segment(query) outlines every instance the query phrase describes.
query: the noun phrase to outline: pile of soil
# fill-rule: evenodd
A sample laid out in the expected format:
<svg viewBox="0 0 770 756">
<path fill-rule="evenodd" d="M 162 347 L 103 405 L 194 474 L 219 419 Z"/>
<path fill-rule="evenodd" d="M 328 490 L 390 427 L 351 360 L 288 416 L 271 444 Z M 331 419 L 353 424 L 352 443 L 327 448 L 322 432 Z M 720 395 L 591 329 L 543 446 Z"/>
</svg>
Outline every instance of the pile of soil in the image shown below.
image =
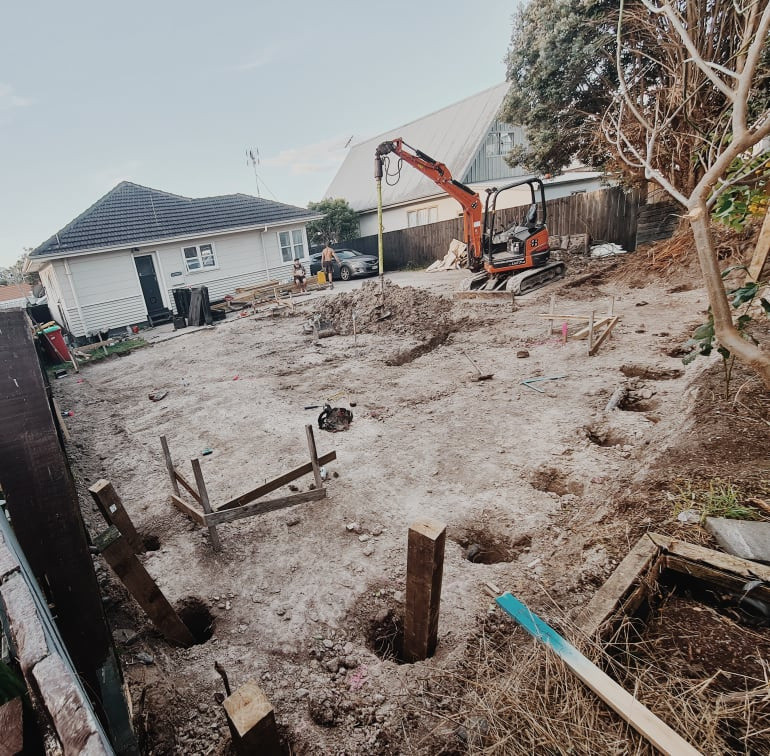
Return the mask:
<svg viewBox="0 0 770 756">
<path fill-rule="evenodd" d="M 356 328 L 359 333 L 393 333 L 420 337 L 446 329 L 450 321 L 449 312 L 453 304 L 447 297 L 435 295 L 421 288 L 399 286 L 386 279 L 383 293 L 379 280 L 366 282 L 360 289 L 320 300 L 313 312 L 333 324 L 338 334 L 348 335 L 353 333 L 353 313 L 356 313 Z M 390 317 L 381 319 L 389 311 Z"/>
</svg>

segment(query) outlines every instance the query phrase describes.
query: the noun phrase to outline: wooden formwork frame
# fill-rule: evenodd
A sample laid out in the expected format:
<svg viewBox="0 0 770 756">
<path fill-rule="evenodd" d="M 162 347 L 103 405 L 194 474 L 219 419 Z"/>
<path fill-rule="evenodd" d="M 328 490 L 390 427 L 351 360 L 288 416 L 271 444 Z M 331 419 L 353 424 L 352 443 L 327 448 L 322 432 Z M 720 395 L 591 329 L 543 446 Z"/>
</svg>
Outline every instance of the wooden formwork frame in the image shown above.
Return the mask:
<svg viewBox="0 0 770 756">
<path fill-rule="evenodd" d="M 577 623 L 581 631 L 589 637 L 607 637 L 623 618 L 631 615 L 648 599 L 658 578 L 664 573 L 685 577 L 711 587 L 717 587 L 740 594 L 746 592 L 747 583 L 752 582 L 751 595 L 764 601 L 770 601 L 770 567 L 754 562 L 656 533 L 646 533 L 641 538 L 578 616 Z"/>
<path fill-rule="evenodd" d="M 597 314 L 594 309 L 589 315 L 573 314 L 560 314 L 555 312 L 555 294 L 552 294 L 548 313 L 540 313 L 538 316 L 547 320 L 547 336 L 553 335 L 554 321 L 560 321 L 564 324 L 585 322 L 587 325 L 570 334 L 564 327 L 563 334 L 563 340 L 574 339 L 588 339 L 588 356 L 594 356 L 601 345 L 607 338 L 620 320 L 620 316 L 614 314 L 614 295 L 610 299 L 606 315 Z"/>
<path fill-rule="evenodd" d="M 201 468 L 199 459 L 191 459 L 195 481 L 194 485 L 185 478 L 173 464 L 166 436 L 161 436 L 160 440 L 173 491 L 171 498 L 174 506 L 196 523 L 208 528 L 212 545 L 215 551 L 221 550 L 217 526 L 228 522 L 285 508 L 309 501 L 319 500 L 327 496 L 320 470 L 321 466 L 336 459 L 336 450 L 318 457 L 312 425 L 305 426 L 310 462 L 304 464 L 216 507 L 211 504 Z M 256 501 L 266 495 L 311 472 L 314 476 L 315 489 L 278 498 Z M 180 495 L 180 483 L 200 507 L 185 501 Z"/>
</svg>

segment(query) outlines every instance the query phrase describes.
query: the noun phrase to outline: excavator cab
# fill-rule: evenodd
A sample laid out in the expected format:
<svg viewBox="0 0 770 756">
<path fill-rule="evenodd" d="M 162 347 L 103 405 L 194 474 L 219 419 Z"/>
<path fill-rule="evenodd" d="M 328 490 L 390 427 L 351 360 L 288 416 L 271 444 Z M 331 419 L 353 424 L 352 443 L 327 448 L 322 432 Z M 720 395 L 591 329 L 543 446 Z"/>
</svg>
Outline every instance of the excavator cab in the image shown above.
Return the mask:
<svg viewBox="0 0 770 756">
<path fill-rule="evenodd" d="M 505 186 L 488 190 L 483 223 L 482 242 L 484 275 L 480 275 L 471 280 L 470 287 L 491 290 L 503 288 L 521 293 L 538 288 L 553 279 L 564 276 L 565 268 L 562 262 L 550 263 L 549 235 L 546 225 L 547 212 L 543 182 L 538 177 L 520 180 Z M 525 185 L 529 187 L 531 201 L 521 218 L 505 228 L 498 228 L 497 222 L 501 214 L 496 208 L 499 196 L 504 192 Z"/>
</svg>

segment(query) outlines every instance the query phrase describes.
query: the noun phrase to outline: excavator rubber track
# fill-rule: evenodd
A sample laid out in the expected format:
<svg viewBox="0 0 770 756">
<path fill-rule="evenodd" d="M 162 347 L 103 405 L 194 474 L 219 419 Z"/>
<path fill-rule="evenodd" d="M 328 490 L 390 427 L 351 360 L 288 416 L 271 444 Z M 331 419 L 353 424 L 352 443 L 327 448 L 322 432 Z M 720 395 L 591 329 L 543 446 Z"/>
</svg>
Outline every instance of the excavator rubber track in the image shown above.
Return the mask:
<svg viewBox="0 0 770 756">
<path fill-rule="evenodd" d="M 557 261 L 544 266 L 523 271 L 514 275 L 508 276 L 502 275 L 490 276 L 485 272 L 478 273 L 471 278 L 464 280 L 461 284 L 461 290 L 468 291 L 505 291 L 512 292 L 516 295 L 521 295 L 529 293 L 565 276 L 566 272 L 566 266 L 563 262 Z"/>
<path fill-rule="evenodd" d="M 516 295 L 523 295 L 540 288 L 556 280 L 563 278 L 566 273 L 566 266 L 563 262 L 557 261 L 538 268 L 528 270 L 510 277 L 506 282 L 505 290 L 513 292 Z"/>
</svg>

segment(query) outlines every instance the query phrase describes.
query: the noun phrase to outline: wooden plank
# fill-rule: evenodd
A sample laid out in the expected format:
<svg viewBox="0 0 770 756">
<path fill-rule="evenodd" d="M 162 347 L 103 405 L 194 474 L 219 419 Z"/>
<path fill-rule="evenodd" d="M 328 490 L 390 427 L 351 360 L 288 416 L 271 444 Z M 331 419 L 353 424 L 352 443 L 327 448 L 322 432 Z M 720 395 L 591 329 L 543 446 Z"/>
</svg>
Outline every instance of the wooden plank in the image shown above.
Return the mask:
<svg viewBox="0 0 770 756">
<path fill-rule="evenodd" d="M 748 581 L 758 579 L 770 584 L 770 566 L 764 565 L 728 554 L 655 533 L 647 534 L 665 553 L 680 557 L 690 561 L 698 561 L 711 567 L 731 573 Z"/>
<path fill-rule="evenodd" d="M 176 508 L 180 510 L 183 514 L 191 518 L 195 522 L 200 525 L 205 525 L 206 523 L 203 513 L 176 495 L 172 494 L 171 496 L 172 502 Z"/>
<path fill-rule="evenodd" d="M 589 355 L 593 356 L 598 350 L 603 341 L 608 337 L 615 326 L 619 321 L 619 316 L 615 316 L 607 325 L 605 329 L 589 349 Z"/>
<path fill-rule="evenodd" d="M 56 400 L 52 398 L 51 402 L 54 412 L 58 426 L 61 430 L 62 436 L 67 443 L 71 442 L 71 438 Z"/>
<path fill-rule="evenodd" d="M 674 756 L 700 756 L 700 752 L 591 662 L 573 646 L 522 603 L 507 592 L 496 599 L 497 604 L 535 638 L 556 653 L 574 674 L 602 700 L 662 753 Z"/>
<path fill-rule="evenodd" d="M 174 467 L 174 476 L 177 481 L 189 492 L 198 503 L 201 503 L 201 497 L 198 490 Z"/>
<path fill-rule="evenodd" d="M 17 539 L 38 581 L 46 586 L 58 627 L 76 670 L 93 696 L 98 716 L 117 739 L 121 690 L 112 688 L 106 680 L 119 677 L 111 636 L 104 613 L 74 482 L 55 427 L 43 376 L 33 342 L 29 320 L 22 310 L 0 311 L 0 475 L 0 484 L 5 494 Z M 103 704 L 107 699 L 112 700 L 114 719 L 110 718 Z M 123 712 L 128 720 L 123 701 Z"/>
<path fill-rule="evenodd" d="M 440 603 L 446 530 L 446 525 L 431 518 L 424 517 L 417 520 L 410 525 L 408 536 L 407 571 L 404 628 L 404 658 L 408 663 L 423 660 L 433 655 L 437 644 Z"/>
<path fill-rule="evenodd" d="M 313 429 L 312 425 L 308 424 L 305 427 L 308 447 L 311 459 L 311 464 L 316 488 L 323 488 L 323 480 L 321 476 L 319 463 Z"/>
<path fill-rule="evenodd" d="M 100 479 L 88 489 L 106 521 L 110 525 L 115 525 L 137 555 L 145 552 L 145 547 L 112 484 L 107 479 Z"/>
<path fill-rule="evenodd" d="M 327 493 L 325 488 L 292 494 L 286 497 L 257 502 L 226 510 L 221 510 L 205 515 L 205 524 L 209 526 L 216 525 L 285 508 L 308 501 L 319 500 L 325 498 Z"/>
<path fill-rule="evenodd" d="M 572 334 L 569 335 L 569 338 L 574 339 L 584 339 L 588 337 L 590 326 L 586 326 Z M 608 316 L 598 320 L 594 323 L 594 327 L 601 327 L 605 325 L 612 319 Z"/>
<path fill-rule="evenodd" d="M 751 261 L 749 265 L 746 280 L 746 284 L 755 281 L 759 281 L 770 251 L 770 209 L 767 210 L 765 216 Z"/>
<path fill-rule="evenodd" d="M 705 564 L 669 554 L 663 557 L 665 568 L 698 581 L 705 587 L 717 587 L 736 594 L 743 594 L 749 581 L 732 573 Z M 770 603 L 770 586 L 763 583 L 753 588 L 747 595 Z"/>
<path fill-rule="evenodd" d="M 115 573 L 155 626 L 167 640 L 185 647 L 193 645 L 194 639 L 189 629 L 182 621 L 155 582 L 137 558 L 131 547 L 114 525 L 94 539 L 94 544 Z"/>
<path fill-rule="evenodd" d="M 650 566 L 656 561 L 660 554 L 660 548 L 646 533 L 637 542 L 576 618 L 576 623 L 582 632 L 589 636 L 593 636 L 615 612 L 632 588 L 642 581 Z"/>
<path fill-rule="evenodd" d="M 32 672 L 35 682 L 62 746 L 64 755 L 87 754 L 91 756 L 113 753 L 112 749 L 107 750 L 97 731 L 96 724 L 79 690 L 71 673 L 57 655 L 50 655 L 36 665 Z"/>
<path fill-rule="evenodd" d="M 0 756 L 15 756 L 24 752 L 24 731 L 22 698 L 15 698 L 0 705 L 0 732 L 2 736 L 0 743 Z"/>
<path fill-rule="evenodd" d="M 49 653 L 41 621 L 36 609 L 33 597 L 21 573 L 15 573 L 0 585 L 0 601 L 7 619 L 10 639 L 15 656 L 24 675 L 27 676 L 32 668 Z"/>
<path fill-rule="evenodd" d="M 248 681 L 224 700 L 223 704 L 233 737 L 232 742 L 236 753 L 242 756 L 250 756 L 257 754 L 268 756 L 281 756 L 284 752 L 280 744 L 273 708 L 266 696 L 256 682 Z"/>
<path fill-rule="evenodd" d="M 249 492 L 227 502 L 216 509 L 217 512 L 238 507 L 251 502 L 281 487 L 306 474 L 313 472 L 312 463 L 306 463 L 276 478 Z M 332 451 L 318 458 L 318 463 L 322 465 L 326 464 L 336 459 L 336 451 Z"/>
<path fill-rule="evenodd" d="M 178 497 L 180 493 L 175 473 L 175 470 L 170 453 L 167 441 L 166 436 L 162 435 L 160 439 L 161 444 L 167 469 L 171 482 L 173 493 Z"/>
<path fill-rule="evenodd" d="M 200 497 L 200 501 L 204 515 L 212 514 L 212 508 L 210 504 L 205 483 L 198 458 L 191 460 L 194 476 Z M 206 527 L 208 528 L 210 538 L 214 551 L 221 551 L 221 545 L 215 524 L 204 518 Z"/>
</svg>

